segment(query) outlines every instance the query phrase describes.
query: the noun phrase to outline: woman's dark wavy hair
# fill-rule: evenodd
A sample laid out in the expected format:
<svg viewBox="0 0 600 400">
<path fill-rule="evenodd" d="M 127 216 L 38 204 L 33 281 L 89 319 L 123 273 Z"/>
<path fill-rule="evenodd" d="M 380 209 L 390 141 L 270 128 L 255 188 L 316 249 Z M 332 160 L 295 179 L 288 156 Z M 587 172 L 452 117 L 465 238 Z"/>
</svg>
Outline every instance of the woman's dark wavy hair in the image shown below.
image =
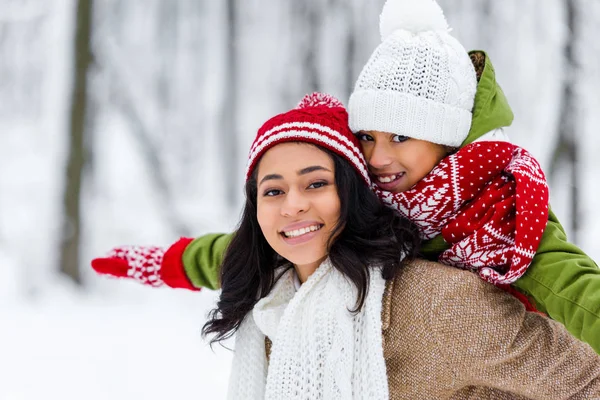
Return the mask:
<svg viewBox="0 0 600 400">
<path fill-rule="evenodd" d="M 328 244 L 330 260 L 333 266 L 347 277 L 359 289 L 355 312 L 361 309 L 367 293 L 371 265 L 379 265 L 384 279 L 392 279 L 403 264 L 415 258 L 420 244 L 417 228 L 412 223 L 381 203 L 377 197 L 367 186 L 356 170 L 341 156 L 319 147 L 332 157 L 335 168 L 335 181 L 341 205 L 340 218 L 330 237 Z M 224 256 L 220 274 L 222 292 L 216 308 L 209 313 L 209 320 L 202 329 L 204 335 L 216 334 L 210 344 L 230 338 L 239 327 L 245 316 L 251 311 L 258 300 L 266 296 L 272 289 L 277 279 L 275 268 L 289 263 L 273 250 L 263 235 L 257 219 L 257 194 L 256 170 L 245 186 L 246 200 L 241 221 Z"/>
</svg>

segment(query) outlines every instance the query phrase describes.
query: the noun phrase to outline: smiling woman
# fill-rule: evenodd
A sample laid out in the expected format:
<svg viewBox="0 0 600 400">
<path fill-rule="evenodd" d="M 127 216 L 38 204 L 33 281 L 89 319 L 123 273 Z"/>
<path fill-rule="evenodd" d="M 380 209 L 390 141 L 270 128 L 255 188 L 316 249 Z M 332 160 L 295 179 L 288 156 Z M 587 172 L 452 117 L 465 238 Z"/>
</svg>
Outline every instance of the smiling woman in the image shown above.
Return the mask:
<svg viewBox="0 0 600 400">
<path fill-rule="evenodd" d="M 297 108 L 272 118 L 260 128 L 251 149 L 246 184 L 246 201 L 240 224 L 228 248 L 221 269 L 222 294 L 202 332 L 214 335 L 213 343 L 236 334 L 235 349 L 228 395 L 230 399 L 379 399 L 456 398 L 467 399 L 524 398 L 593 398 L 600 395 L 600 359 L 590 347 L 572 337 L 563 327 L 535 313 L 530 313 L 513 297 L 466 271 L 413 259 L 420 242 L 415 225 L 384 206 L 373 193 L 357 138 L 349 130 L 346 111 L 336 99 L 317 93 L 306 97 Z"/>
<path fill-rule="evenodd" d="M 402 265 L 415 257 L 420 238 L 415 226 L 382 204 L 370 188 L 370 181 L 357 139 L 349 129 L 347 113 L 339 101 L 329 96 L 314 93 L 306 97 L 297 108 L 268 120 L 260 129 L 251 148 L 246 186 L 246 203 L 239 227 L 226 253 L 221 269 L 221 298 L 202 332 L 215 334 L 214 342 L 236 333 L 236 346 L 229 395 L 233 399 L 334 398 L 334 393 L 341 394 L 341 398 L 387 398 L 388 392 L 381 332 L 381 309 L 385 280 L 395 276 Z M 266 343 L 272 343 L 267 372 Z M 376 383 L 376 389 L 369 388 L 366 382 Z M 309 343 L 312 350 L 303 351 Z"/>
<path fill-rule="evenodd" d="M 257 171 L 258 181 L 257 214 L 260 227 L 268 243 L 279 255 L 293 263 L 301 283 L 313 272 L 327 256 L 328 243 L 337 225 L 340 214 L 340 201 L 335 183 L 335 167 L 331 156 L 313 145 L 304 143 L 283 143 L 271 149 L 262 157 Z"/>
<path fill-rule="evenodd" d="M 346 111 L 340 102 L 329 96 L 315 93 L 304 98 L 297 108 L 271 118 L 260 129 L 251 148 L 246 186 L 246 203 L 240 224 L 224 258 L 221 271 L 222 292 L 218 306 L 204 329 L 204 333 L 216 333 L 215 341 L 227 338 L 237 330 L 248 313 L 252 311 L 258 300 L 270 294 L 283 273 L 291 269 L 295 272 L 291 276 L 299 285 L 307 280 L 326 259 L 355 285 L 357 292 L 348 308 L 359 310 L 365 301 L 369 284 L 371 265 L 377 265 L 381 276 L 392 278 L 403 263 L 413 258 L 420 242 L 416 228 L 409 222 L 382 204 L 370 189 L 370 182 L 357 140 L 348 127 Z"/>
</svg>

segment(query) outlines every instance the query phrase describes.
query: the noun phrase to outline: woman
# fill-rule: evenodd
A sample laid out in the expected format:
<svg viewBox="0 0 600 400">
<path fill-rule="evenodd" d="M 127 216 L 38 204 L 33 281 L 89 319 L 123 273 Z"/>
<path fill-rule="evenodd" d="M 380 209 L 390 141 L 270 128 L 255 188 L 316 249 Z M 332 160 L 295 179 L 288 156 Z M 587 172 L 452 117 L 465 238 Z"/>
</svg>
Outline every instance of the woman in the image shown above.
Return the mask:
<svg viewBox="0 0 600 400">
<path fill-rule="evenodd" d="M 382 205 L 369 188 L 370 180 L 358 144 L 347 125 L 347 114 L 340 103 L 327 96 L 315 95 L 305 98 L 298 108 L 270 119 L 260 129 L 252 147 L 247 171 L 246 204 L 239 228 L 227 250 L 221 272 L 222 295 L 203 332 L 215 335 L 215 342 L 236 334 L 236 346 L 229 392 L 229 398 L 261 399 L 326 398 L 355 399 L 481 398 L 592 398 L 600 395 L 600 358 L 586 345 L 573 338 L 557 323 L 526 311 L 516 299 L 479 280 L 474 274 L 434 263 L 411 261 L 418 246 L 418 234 L 413 225 Z"/>
</svg>

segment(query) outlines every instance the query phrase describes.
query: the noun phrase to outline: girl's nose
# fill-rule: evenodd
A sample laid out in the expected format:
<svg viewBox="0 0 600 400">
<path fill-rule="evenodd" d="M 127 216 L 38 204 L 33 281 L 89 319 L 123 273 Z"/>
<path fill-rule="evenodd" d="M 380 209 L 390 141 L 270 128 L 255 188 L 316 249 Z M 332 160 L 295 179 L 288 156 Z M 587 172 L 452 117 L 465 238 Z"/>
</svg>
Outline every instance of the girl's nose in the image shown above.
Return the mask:
<svg viewBox="0 0 600 400">
<path fill-rule="evenodd" d="M 376 169 L 381 169 L 388 166 L 392 164 L 394 160 L 394 153 L 388 144 L 379 142 L 375 144 L 370 156 L 367 160 L 368 164 L 372 167 Z"/>
</svg>

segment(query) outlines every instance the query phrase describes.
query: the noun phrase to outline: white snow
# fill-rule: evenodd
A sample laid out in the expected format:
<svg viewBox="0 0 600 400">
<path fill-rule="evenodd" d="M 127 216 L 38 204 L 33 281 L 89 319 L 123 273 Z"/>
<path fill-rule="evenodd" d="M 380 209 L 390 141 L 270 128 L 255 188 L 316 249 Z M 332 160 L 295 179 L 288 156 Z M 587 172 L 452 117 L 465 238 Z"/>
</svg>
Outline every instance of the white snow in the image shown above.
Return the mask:
<svg viewBox="0 0 600 400">
<path fill-rule="evenodd" d="M 216 292 L 195 293 L 170 290 L 152 290 L 139 287 L 134 283 L 112 281 L 111 285 L 120 286 L 128 291 L 85 294 L 60 279 L 49 282 L 42 293 L 26 299 L 5 291 L 7 284 L 3 273 L 0 300 L 0 400 L 53 399 L 67 400 L 144 399 L 225 399 L 231 359 L 231 352 L 216 344 L 212 350 L 200 334 L 206 313 L 214 304 Z M 9 260 L 0 254 L 1 273 L 10 269 Z"/>
</svg>

